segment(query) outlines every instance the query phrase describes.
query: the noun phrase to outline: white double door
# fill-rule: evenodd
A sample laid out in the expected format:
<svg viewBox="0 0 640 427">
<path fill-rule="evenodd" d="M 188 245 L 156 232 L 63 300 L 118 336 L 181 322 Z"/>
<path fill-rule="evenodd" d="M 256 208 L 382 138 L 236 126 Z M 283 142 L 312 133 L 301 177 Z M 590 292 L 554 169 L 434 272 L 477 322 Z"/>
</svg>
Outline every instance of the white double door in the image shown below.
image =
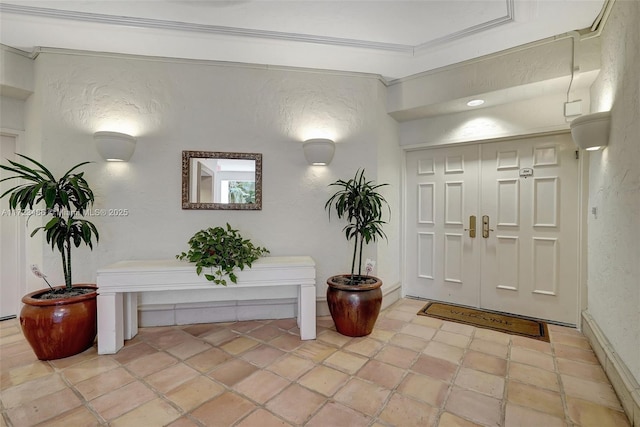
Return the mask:
<svg viewBox="0 0 640 427">
<path fill-rule="evenodd" d="M 572 324 L 576 324 L 578 313 L 579 192 L 578 179 L 578 162 L 570 135 L 564 134 L 526 139 L 411 151 L 406 153 L 406 248 L 405 295 L 455 303 Z"/>
</svg>

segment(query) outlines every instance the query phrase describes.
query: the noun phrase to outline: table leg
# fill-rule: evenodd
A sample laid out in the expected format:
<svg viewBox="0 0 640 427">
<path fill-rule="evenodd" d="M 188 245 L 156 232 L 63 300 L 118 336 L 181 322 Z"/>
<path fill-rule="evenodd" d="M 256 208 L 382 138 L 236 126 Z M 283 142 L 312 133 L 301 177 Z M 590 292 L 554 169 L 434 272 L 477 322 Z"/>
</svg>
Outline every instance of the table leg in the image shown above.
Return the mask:
<svg viewBox="0 0 640 427">
<path fill-rule="evenodd" d="M 98 345 L 98 354 L 114 354 L 124 345 L 123 324 L 123 302 L 121 293 L 106 293 L 100 290 L 97 300 Z"/>
<path fill-rule="evenodd" d="M 297 322 L 300 329 L 301 340 L 309 340 L 316 339 L 316 303 L 315 299 L 316 293 L 315 285 L 304 285 L 304 284 L 299 287 L 298 296 L 298 313 Z"/>
<path fill-rule="evenodd" d="M 124 315 L 124 339 L 127 340 L 131 339 L 137 335 L 138 329 L 138 296 L 136 292 L 131 292 L 123 295 Z"/>
</svg>

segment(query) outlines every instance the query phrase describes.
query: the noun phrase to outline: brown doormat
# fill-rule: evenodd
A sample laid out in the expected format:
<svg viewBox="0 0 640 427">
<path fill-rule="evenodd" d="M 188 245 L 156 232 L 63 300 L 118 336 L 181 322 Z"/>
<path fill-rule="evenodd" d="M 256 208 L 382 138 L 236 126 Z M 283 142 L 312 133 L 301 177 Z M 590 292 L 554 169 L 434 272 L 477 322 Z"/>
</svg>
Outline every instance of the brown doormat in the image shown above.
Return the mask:
<svg viewBox="0 0 640 427">
<path fill-rule="evenodd" d="M 436 302 L 430 302 L 416 314 L 465 324 L 481 328 L 490 329 L 510 334 L 523 336 L 547 342 L 549 342 L 549 335 L 547 325 L 545 322 L 539 320 L 521 317 L 483 310 L 468 307 Z"/>
</svg>

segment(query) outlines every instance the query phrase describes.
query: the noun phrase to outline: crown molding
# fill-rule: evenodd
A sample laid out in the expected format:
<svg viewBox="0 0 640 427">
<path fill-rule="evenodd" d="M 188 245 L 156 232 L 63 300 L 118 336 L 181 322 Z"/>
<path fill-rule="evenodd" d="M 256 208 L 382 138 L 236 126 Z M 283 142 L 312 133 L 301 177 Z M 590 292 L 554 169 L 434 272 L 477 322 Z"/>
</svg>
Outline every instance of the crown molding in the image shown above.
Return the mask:
<svg viewBox="0 0 640 427">
<path fill-rule="evenodd" d="M 414 52 L 419 53 L 435 46 L 444 44 L 477 34 L 490 29 L 496 28 L 500 26 L 508 24 L 515 21 L 514 14 L 514 0 L 505 0 L 506 11 L 505 15 L 464 29 L 447 35 L 443 37 L 434 39 L 428 42 L 419 44 L 414 47 Z"/>
<path fill-rule="evenodd" d="M 29 59 L 35 59 L 35 55 L 36 56 L 33 52 L 29 52 L 19 49 L 0 43 L 0 51 L 8 52 L 25 57 Z"/>
<path fill-rule="evenodd" d="M 274 40 L 300 42 L 338 46 L 354 47 L 411 54 L 414 50 L 414 46 L 400 44 L 377 42 L 363 40 L 283 32 L 191 23 L 176 21 L 120 16 L 36 7 L 4 3 L 0 3 L 0 12 L 54 19 L 61 19 L 92 23 L 116 25 L 141 28 L 191 32 L 207 34 Z"/>
<path fill-rule="evenodd" d="M 31 54 L 8 47 L 24 54 L 32 59 L 36 58 L 41 54 L 67 55 L 93 57 L 110 58 L 159 62 L 168 63 L 200 65 L 216 67 L 229 67 L 291 72 L 316 74 L 363 78 L 376 80 L 387 86 L 389 81 L 379 74 L 351 71 L 347 71 L 316 68 L 290 66 L 227 61 L 206 59 L 200 59 L 156 56 L 113 52 L 103 52 L 75 49 L 44 47 L 36 47 Z M 0 44 L 0 48 L 5 46 Z"/>
<path fill-rule="evenodd" d="M 355 39 L 263 30 L 191 23 L 176 21 L 120 16 L 37 7 L 7 3 L 0 3 L 0 12 L 10 14 L 102 24 L 123 26 L 140 28 L 190 32 L 205 34 L 306 43 L 334 46 L 348 47 L 391 52 L 415 56 L 435 46 L 444 44 L 513 22 L 514 18 L 514 0 L 504 0 L 506 9 L 505 15 L 480 24 L 475 25 L 439 38 L 415 45 L 389 43 Z"/>
</svg>

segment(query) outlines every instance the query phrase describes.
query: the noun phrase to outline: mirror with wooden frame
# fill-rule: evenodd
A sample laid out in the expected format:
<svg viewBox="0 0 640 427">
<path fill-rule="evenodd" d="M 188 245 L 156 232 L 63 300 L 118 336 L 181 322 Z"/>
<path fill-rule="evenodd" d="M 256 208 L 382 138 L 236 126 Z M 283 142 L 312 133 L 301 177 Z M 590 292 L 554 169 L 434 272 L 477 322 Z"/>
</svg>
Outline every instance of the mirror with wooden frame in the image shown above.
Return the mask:
<svg viewBox="0 0 640 427">
<path fill-rule="evenodd" d="M 262 210 L 262 154 L 200 151 L 182 151 L 182 209 L 241 210 Z"/>
</svg>

